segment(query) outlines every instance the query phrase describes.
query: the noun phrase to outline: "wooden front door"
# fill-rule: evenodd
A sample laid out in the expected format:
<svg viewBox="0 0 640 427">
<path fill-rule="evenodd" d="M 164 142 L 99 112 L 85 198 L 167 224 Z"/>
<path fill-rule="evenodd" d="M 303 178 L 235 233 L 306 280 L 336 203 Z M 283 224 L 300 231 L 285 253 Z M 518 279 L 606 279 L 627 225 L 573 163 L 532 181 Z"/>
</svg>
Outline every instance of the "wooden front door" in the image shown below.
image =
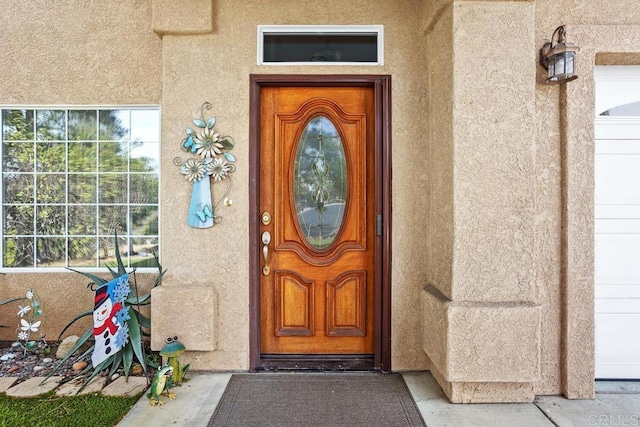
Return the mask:
<svg viewBox="0 0 640 427">
<path fill-rule="evenodd" d="M 260 154 L 258 199 L 260 244 L 259 264 L 261 269 L 259 292 L 260 324 L 260 353 L 262 357 L 318 355 L 373 356 L 376 327 L 376 206 L 375 91 L 373 86 L 345 87 L 272 87 L 261 87 L 260 100 L 259 147 Z"/>
</svg>

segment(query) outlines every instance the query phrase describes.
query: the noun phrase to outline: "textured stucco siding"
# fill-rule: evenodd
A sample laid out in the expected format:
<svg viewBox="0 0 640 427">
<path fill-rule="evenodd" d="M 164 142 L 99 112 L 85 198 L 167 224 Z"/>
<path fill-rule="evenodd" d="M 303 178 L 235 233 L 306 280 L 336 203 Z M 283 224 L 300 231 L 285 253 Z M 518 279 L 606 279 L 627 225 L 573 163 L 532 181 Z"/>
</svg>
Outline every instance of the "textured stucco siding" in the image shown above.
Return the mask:
<svg viewBox="0 0 640 427">
<path fill-rule="evenodd" d="M 453 14 L 450 7 L 435 25 L 432 31 L 427 38 L 428 100 L 428 162 L 429 184 L 428 188 L 429 206 L 427 222 L 429 232 L 426 247 L 428 282 L 445 295 L 451 295 L 452 289 L 453 257 L 453 216 L 454 126 L 453 111 L 454 95 L 453 63 L 451 59 L 453 55 Z"/>
<path fill-rule="evenodd" d="M 450 297 L 457 301 L 532 302 L 534 297 L 533 230 L 534 211 L 533 148 L 535 140 L 533 97 L 535 82 L 534 5 L 527 2 L 461 2 L 454 5 L 454 118 L 455 122 L 454 163 L 454 288 Z M 496 59 L 496 52 L 508 59 L 508 66 Z M 495 37 L 495 33 L 510 34 L 509 38 Z"/>
<path fill-rule="evenodd" d="M 150 29 L 151 2 L 141 0 L 122 2 L 101 2 L 36 0 L 27 2 L 9 0 L 3 1 L 0 19 L 0 105 L 65 105 L 80 106 L 162 104 L 162 39 Z M 0 275 L 0 299 L 22 296 L 30 286 L 35 288 L 46 306 L 46 323 L 43 329 L 47 340 L 56 339 L 63 327 L 77 314 L 93 307 L 93 295 L 85 286 L 89 280 L 75 273 L 27 273 Z M 7 327 L 0 330 L 0 339 L 13 339 L 17 320 L 13 307 L 0 307 L 0 324 Z M 139 284 L 151 280 L 138 274 Z M 69 332 L 85 332 L 80 327 Z"/>
<path fill-rule="evenodd" d="M 568 39 L 581 47 L 576 64 L 579 79 L 562 88 L 538 84 L 536 90 L 536 274 L 538 298 L 542 306 L 541 379 L 536 386 L 536 394 L 562 393 L 571 398 L 592 397 L 594 392 L 594 351 L 593 262 L 594 253 L 593 232 L 594 133 L 593 124 L 595 107 L 593 73 L 598 56 L 604 53 L 607 63 L 618 64 L 639 63 L 640 43 L 638 39 L 640 28 L 640 10 L 635 2 L 627 0 L 616 0 L 605 2 L 570 0 L 556 2 L 549 0 L 537 0 L 536 5 L 536 44 L 540 46 L 549 39 L 556 26 L 566 24 Z M 538 67 L 539 75 L 538 82 L 542 81 L 543 68 Z"/>
<path fill-rule="evenodd" d="M 102 2 L 33 0 L 26 2 L 8 0 L 3 2 L 0 17 L 0 47 L 1 55 L 0 104 L 71 105 L 160 104 L 162 92 L 161 38 L 150 29 L 151 0 L 119 2 L 108 1 Z"/>
<path fill-rule="evenodd" d="M 418 31 L 420 10 L 414 2 L 351 2 L 333 1 L 321 4 L 309 4 L 285 2 L 245 2 L 240 9 L 234 1 L 219 1 L 215 4 L 213 34 L 191 36 L 165 35 L 163 39 L 164 73 L 163 98 L 163 214 L 176 220 L 163 222 L 162 239 L 168 286 L 212 286 L 216 295 L 216 350 L 208 354 L 193 354 L 195 366 L 219 369 L 247 369 L 249 345 L 248 198 L 249 74 L 346 74 L 351 73 L 392 74 L 393 128 L 393 261 L 392 366 L 396 369 L 423 369 L 427 359 L 421 348 L 420 290 L 425 277 L 426 197 L 415 197 L 416 191 L 425 191 L 427 184 L 425 137 L 427 126 L 424 119 L 426 88 L 424 37 Z M 239 160 L 232 188 L 233 207 L 220 209 L 225 221 L 209 231 L 189 229 L 182 220 L 189 197 L 183 181 L 171 163 L 174 157 L 181 155 L 179 145 L 185 125 L 204 99 L 212 102 L 220 131 L 233 136 L 237 142 L 234 151 Z M 385 28 L 385 65 L 380 67 L 349 67 L 257 66 L 256 61 L 256 27 L 260 24 L 319 24 L 383 24 Z M 185 253 L 209 253 L 211 261 L 195 265 L 182 261 Z M 176 29 L 167 33 L 186 31 L 185 20 L 175 20 Z"/>
<path fill-rule="evenodd" d="M 332 1 L 312 4 L 286 1 L 228 1 L 195 0 L 179 3 L 162 0 L 123 2 L 115 1 L 95 2 L 7 1 L 0 22 L 0 40 L 3 50 L 0 72 L 4 77 L 0 82 L 0 104 L 49 105 L 104 105 L 159 104 L 162 112 L 161 245 L 163 267 L 167 269 L 162 291 L 155 291 L 157 304 L 153 317 L 162 316 L 154 327 L 154 347 L 174 333 L 210 343 L 191 343 L 190 359 L 195 369 L 247 369 L 249 365 L 249 276 L 248 267 L 249 179 L 249 74 L 388 74 L 392 75 L 393 130 L 393 265 L 392 364 L 395 369 L 425 369 L 427 359 L 421 347 L 420 291 L 426 277 L 427 206 L 426 87 L 426 40 L 420 31 L 421 3 L 414 1 Z M 256 30 L 258 24 L 382 24 L 385 28 L 385 66 L 268 67 L 256 65 Z M 190 189 L 172 159 L 183 154 L 179 147 L 184 131 L 205 100 L 211 102 L 221 132 L 235 137 L 238 162 L 230 194 L 234 204 L 217 212 L 225 218 L 221 224 L 208 230 L 194 230 L 185 225 Z M 54 308 L 48 325 L 54 336 L 74 314 L 91 306 L 91 296 L 84 286 L 87 280 L 69 273 L 16 275 L 0 276 L 6 285 L 0 289 L 0 298 L 22 292 L 22 281 L 28 277 L 31 285 L 53 290 L 43 295 L 50 307 L 58 307 L 64 294 L 64 309 Z M 193 318 L 203 318 L 203 330 L 213 329 L 209 336 L 193 329 Z M 221 197 L 224 185 L 213 185 L 214 198 Z"/>
<path fill-rule="evenodd" d="M 635 0 L 588 1 L 580 0 L 373 0 L 323 2 L 191 0 L 184 4 L 165 0 L 103 1 L 4 1 L 0 23 L 0 105 L 160 105 L 162 113 L 161 256 L 167 272 L 163 289 L 158 291 L 153 346 L 158 347 L 166 335 L 181 334 L 193 350 L 186 357 L 196 369 L 242 370 L 249 368 L 249 74 L 390 74 L 392 78 L 392 122 L 393 166 L 392 367 L 396 370 L 431 368 L 450 399 L 460 402 L 531 400 L 535 394 L 560 394 L 575 397 L 593 397 L 593 174 L 594 64 L 640 64 L 640 11 Z M 385 65 L 373 67 L 257 66 L 256 61 L 256 26 L 261 24 L 384 24 L 385 34 Z M 220 131 L 235 137 L 238 162 L 231 189 L 232 207 L 220 207 L 223 223 L 209 230 L 193 230 L 185 224 L 190 188 L 173 163 L 186 127 L 204 101 L 211 101 Z M 0 299 L 19 295 L 32 285 L 47 304 L 47 338 L 53 338 L 75 314 L 92 306 L 92 296 L 85 287 L 87 279 L 71 273 L 0 274 Z M 568 39 L 582 47 L 577 60 L 579 79 L 563 87 L 542 85 L 544 71 L 537 63 L 538 50 L 557 26 L 567 24 Z M 507 326 L 512 327 L 504 355 L 494 339 Z M 0 308 L 0 324 L 12 327 L 16 314 Z M 478 371 L 504 358 L 506 370 Z M 0 329 L 1 339 L 11 339 L 13 328 Z M 149 277 L 139 277 L 142 289 L 148 288 Z M 224 190 L 214 184 L 214 199 Z"/>
<path fill-rule="evenodd" d="M 430 123 L 430 217 L 428 284 L 442 293 L 438 299 L 423 294 L 424 346 L 437 379 L 454 401 L 516 400 L 539 394 L 564 394 L 571 398 L 593 397 L 593 252 L 593 66 L 597 64 L 640 64 L 640 44 L 637 40 L 640 21 L 640 11 L 632 1 L 588 2 L 578 0 L 472 1 L 435 0 L 424 2 L 423 28 L 429 42 L 429 81 L 440 78 L 444 85 L 431 92 L 429 102 L 441 109 L 429 113 L 442 116 Z M 451 345 L 454 339 L 442 316 L 454 305 L 465 301 L 504 305 L 512 303 L 537 306 L 539 327 L 539 363 L 539 380 L 509 384 L 475 382 L 471 375 L 460 375 L 456 383 L 443 367 L 451 367 L 450 358 L 457 352 Z M 558 25 L 567 24 L 569 40 L 581 46 L 577 63 L 579 79 L 563 87 L 543 85 L 544 71 L 537 63 L 538 50 Z M 450 55 L 453 59 L 453 91 L 439 74 L 444 68 L 440 61 Z M 443 112 L 451 102 L 455 105 L 449 117 Z M 443 253 L 431 254 L 433 247 L 444 249 Z M 443 190 L 449 186 L 454 197 Z M 445 172 L 452 165 L 453 173 Z"/>
</svg>

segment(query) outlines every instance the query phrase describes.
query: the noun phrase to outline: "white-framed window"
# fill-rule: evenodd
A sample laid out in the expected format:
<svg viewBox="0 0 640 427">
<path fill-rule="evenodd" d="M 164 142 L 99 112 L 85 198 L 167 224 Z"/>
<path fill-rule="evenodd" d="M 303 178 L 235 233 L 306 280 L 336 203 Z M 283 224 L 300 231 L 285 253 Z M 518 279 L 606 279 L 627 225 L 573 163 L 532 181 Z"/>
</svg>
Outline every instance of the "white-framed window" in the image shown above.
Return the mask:
<svg viewBox="0 0 640 427">
<path fill-rule="evenodd" d="M 257 31 L 258 56 L 257 61 L 259 65 L 384 65 L 384 25 L 259 25 Z"/>
<path fill-rule="evenodd" d="M 1 123 L 0 144 L 2 183 L 1 203 L 2 213 L 0 269 L 47 271 L 63 268 L 96 269 L 115 265 L 114 234 L 118 235 L 120 252 L 127 267 L 155 267 L 153 252 L 158 252 L 159 243 L 160 111 L 158 106 L 78 107 L 57 107 L 0 106 Z"/>
</svg>

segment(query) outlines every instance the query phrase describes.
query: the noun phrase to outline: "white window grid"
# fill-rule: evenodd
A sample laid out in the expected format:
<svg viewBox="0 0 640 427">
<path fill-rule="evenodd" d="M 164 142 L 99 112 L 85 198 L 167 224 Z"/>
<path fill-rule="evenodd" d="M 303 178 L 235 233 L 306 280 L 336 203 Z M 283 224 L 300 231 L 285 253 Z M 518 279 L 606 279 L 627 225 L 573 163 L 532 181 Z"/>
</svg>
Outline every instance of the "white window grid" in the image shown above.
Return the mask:
<svg viewBox="0 0 640 427">
<path fill-rule="evenodd" d="M 4 110 L 34 110 L 33 138 L 24 142 L 32 142 L 34 146 L 34 172 L 16 172 L 20 174 L 33 174 L 34 198 L 32 204 L 18 203 L 12 205 L 33 205 L 33 227 L 31 235 L 5 235 L 4 223 L 4 209 L 5 205 L 3 187 L 0 191 L 0 256 L 0 271 L 21 272 L 41 272 L 45 273 L 65 271 L 69 268 L 80 271 L 108 271 L 107 266 L 101 266 L 99 254 L 96 258 L 96 265 L 92 267 L 85 266 L 79 267 L 69 266 L 69 260 L 65 257 L 65 267 L 37 267 L 37 244 L 33 244 L 34 267 L 8 267 L 4 265 L 4 241 L 6 237 L 17 238 L 32 238 L 34 242 L 38 238 L 65 238 L 65 253 L 69 253 L 69 238 L 94 238 L 98 241 L 103 238 L 113 239 L 114 235 L 101 234 L 99 208 L 126 205 L 126 219 L 131 219 L 131 207 L 130 192 L 126 191 L 126 203 L 100 203 L 100 175 L 126 175 L 127 188 L 130 188 L 132 175 L 158 175 L 158 197 L 156 203 L 135 203 L 136 206 L 149 206 L 158 208 L 158 235 L 131 235 L 132 224 L 128 224 L 127 234 L 118 235 L 118 239 L 128 242 L 132 239 L 141 239 L 150 238 L 156 240 L 160 249 L 160 229 L 161 217 L 160 192 L 161 162 L 159 161 L 155 172 L 143 172 L 131 171 L 130 150 L 127 159 L 127 172 L 100 171 L 100 143 L 120 143 L 124 141 L 100 140 L 100 111 L 119 110 L 128 112 L 131 125 L 131 112 L 135 110 L 153 110 L 158 112 L 158 126 L 160 126 L 161 108 L 156 105 L 125 106 L 121 105 L 97 106 L 66 106 L 0 105 L 0 167 L 1 181 L 4 188 L 4 123 L 2 114 Z M 65 206 L 65 220 L 64 231 L 61 235 L 37 233 L 37 175 L 65 175 L 65 203 L 40 203 L 41 206 Z M 38 142 L 49 143 L 65 143 L 65 172 L 36 172 L 37 150 L 35 146 Z M 65 139 L 38 141 L 36 131 L 38 112 L 46 110 L 65 111 Z M 68 172 L 69 142 L 78 143 L 96 143 L 96 163 L 94 172 Z M 92 140 L 69 140 L 69 111 L 96 111 L 96 137 Z M 95 203 L 68 203 L 69 175 L 87 175 L 96 174 L 96 186 Z M 69 206 L 96 206 L 95 234 L 69 234 Z M 158 144 L 158 161 L 160 157 L 160 148 L 161 134 L 158 128 L 158 141 L 144 141 Z M 155 267 L 137 267 L 138 272 L 155 271 Z M 128 266 L 131 253 L 122 258 Z M 134 140 L 129 138 L 129 148 Z"/>
</svg>

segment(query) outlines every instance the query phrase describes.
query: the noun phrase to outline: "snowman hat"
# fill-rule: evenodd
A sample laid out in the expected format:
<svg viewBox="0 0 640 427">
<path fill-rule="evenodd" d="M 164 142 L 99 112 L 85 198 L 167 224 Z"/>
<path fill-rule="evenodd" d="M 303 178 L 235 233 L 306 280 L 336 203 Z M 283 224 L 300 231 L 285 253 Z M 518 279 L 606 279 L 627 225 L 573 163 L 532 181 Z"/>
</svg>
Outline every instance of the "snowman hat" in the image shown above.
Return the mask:
<svg viewBox="0 0 640 427">
<path fill-rule="evenodd" d="M 108 299 L 107 286 L 102 286 L 96 290 L 94 304 L 94 309 L 99 307 L 101 305 Z"/>
</svg>

